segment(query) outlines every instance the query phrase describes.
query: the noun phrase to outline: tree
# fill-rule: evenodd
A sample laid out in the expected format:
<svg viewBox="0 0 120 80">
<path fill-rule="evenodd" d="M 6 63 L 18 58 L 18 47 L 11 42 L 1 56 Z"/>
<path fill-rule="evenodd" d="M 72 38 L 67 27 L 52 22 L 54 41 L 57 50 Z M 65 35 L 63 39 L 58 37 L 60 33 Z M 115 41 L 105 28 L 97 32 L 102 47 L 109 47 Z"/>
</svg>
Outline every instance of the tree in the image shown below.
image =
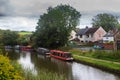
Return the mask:
<svg viewBox="0 0 120 80">
<path fill-rule="evenodd" d="M 1 42 L 5 45 L 11 45 L 12 46 L 17 44 L 17 41 L 19 36 L 17 32 L 8 30 L 4 30 L 6 31 L 3 31 L 1 37 L 2 35 L 1 40 Z"/>
<path fill-rule="evenodd" d="M 72 7 L 68 5 L 59 5 L 53 8 L 51 7 L 48 8 L 47 13 L 44 13 L 44 14 L 40 16 L 40 18 L 38 22 L 38 27 L 37 25 L 36 30 L 34 34 L 33 35 L 33 40 L 35 44 L 35 46 L 38 46 L 50 48 L 56 48 L 60 46 L 64 46 L 67 43 L 69 35 L 70 35 L 71 30 L 75 28 L 78 25 L 80 16 L 81 16 L 79 12 L 75 9 Z"/>
<path fill-rule="evenodd" d="M 92 19 L 92 23 L 93 27 L 97 27 L 101 26 L 107 31 L 112 30 L 117 28 L 119 23 L 117 17 L 114 16 L 110 14 L 104 13 L 103 14 L 99 14 L 95 16 L 96 17 Z"/>
</svg>

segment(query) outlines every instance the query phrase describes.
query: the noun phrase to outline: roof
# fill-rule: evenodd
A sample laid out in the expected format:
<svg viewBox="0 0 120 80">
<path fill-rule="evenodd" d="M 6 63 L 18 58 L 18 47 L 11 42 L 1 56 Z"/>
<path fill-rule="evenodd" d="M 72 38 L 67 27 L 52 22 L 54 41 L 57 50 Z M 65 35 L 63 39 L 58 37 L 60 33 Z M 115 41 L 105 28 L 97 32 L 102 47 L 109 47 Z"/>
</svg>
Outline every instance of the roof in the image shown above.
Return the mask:
<svg viewBox="0 0 120 80">
<path fill-rule="evenodd" d="M 105 35 L 103 36 L 106 37 L 112 37 L 116 35 L 116 33 L 120 32 L 117 30 L 111 30 Z"/>
<path fill-rule="evenodd" d="M 87 32 L 85 33 L 87 34 L 91 34 L 95 33 L 98 29 L 99 28 L 89 28 Z"/>
<path fill-rule="evenodd" d="M 80 29 L 77 34 L 78 35 L 92 34 L 94 33 L 99 29 L 97 28 L 83 28 L 85 29 Z"/>
<path fill-rule="evenodd" d="M 107 34 L 103 36 L 105 37 L 111 37 L 115 36 L 111 33 L 107 33 Z"/>
<path fill-rule="evenodd" d="M 62 54 L 69 54 L 69 52 L 66 52 L 58 50 L 50 50 L 50 52 L 54 52 Z"/>
</svg>

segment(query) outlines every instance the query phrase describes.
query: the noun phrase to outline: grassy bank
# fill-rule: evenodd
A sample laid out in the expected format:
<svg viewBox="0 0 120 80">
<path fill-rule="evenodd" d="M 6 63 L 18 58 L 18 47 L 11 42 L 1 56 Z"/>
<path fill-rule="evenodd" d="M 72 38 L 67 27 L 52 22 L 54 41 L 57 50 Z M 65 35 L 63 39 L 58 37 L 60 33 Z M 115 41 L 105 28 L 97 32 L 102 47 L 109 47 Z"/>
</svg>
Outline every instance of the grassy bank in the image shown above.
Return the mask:
<svg viewBox="0 0 120 80">
<path fill-rule="evenodd" d="M 90 51 L 83 51 L 75 49 L 69 51 L 73 53 L 73 55 L 74 59 L 78 62 L 79 62 L 93 66 L 99 68 L 110 72 L 117 73 L 119 76 L 120 74 L 120 68 L 119 57 L 118 59 L 116 55 L 119 55 L 119 53 L 114 53 L 114 56 L 113 53 L 109 52 L 111 53 L 107 52 L 97 51 L 94 52 Z M 119 62 L 114 62 L 117 61 Z"/>
<path fill-rule="evenodd" d="M 120 51 L 115 51 L 117 52 L 111 51 L 107 52 L 109 51 L 103 51 L 99 50 L 95 51 L 89 50 L 91 51 L 83 51 L 76 49 L 71 49 L 70 52 L 72 52 L 72 53 L 77 55 L 89 57 L 97 59 L 108 60 L 109 61 L 120 62 Z"/>
</svg>

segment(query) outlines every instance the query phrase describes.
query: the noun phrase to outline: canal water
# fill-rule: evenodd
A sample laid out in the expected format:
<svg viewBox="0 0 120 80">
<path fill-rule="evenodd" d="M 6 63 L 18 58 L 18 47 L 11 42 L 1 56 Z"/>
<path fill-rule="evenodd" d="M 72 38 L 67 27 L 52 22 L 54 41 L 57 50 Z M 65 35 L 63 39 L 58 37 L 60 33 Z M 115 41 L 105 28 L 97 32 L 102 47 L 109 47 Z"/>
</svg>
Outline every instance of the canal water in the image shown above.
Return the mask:
<svg viewBox="0 0 120 80">
<path fill-rule="evenodd" d="M 59 60 L 54 58 L 50 58 L 49 56 L 45 56 L 32 52 L 22 51 L 22 52 L 18 50 L 14 51 L 9 51 L 7 55 L 8 55 L 10 59 L 18 61 L 22 66 L 25 69 L 31 69 L 29 70 L 33 71 L 34 74 L 37 74 L 37 71 L 42 69 L 44 70 L 48 70 L 49 72 L 53 72 L 64 75 L 67 79 L 68 80 L 120 80 L 120 77 L 116 75 L 103 71 L 99 69 L 94 68 L 90 66 L 85 65 L 80 63 L 74 62 L 67 62 Z"/>
</svg>

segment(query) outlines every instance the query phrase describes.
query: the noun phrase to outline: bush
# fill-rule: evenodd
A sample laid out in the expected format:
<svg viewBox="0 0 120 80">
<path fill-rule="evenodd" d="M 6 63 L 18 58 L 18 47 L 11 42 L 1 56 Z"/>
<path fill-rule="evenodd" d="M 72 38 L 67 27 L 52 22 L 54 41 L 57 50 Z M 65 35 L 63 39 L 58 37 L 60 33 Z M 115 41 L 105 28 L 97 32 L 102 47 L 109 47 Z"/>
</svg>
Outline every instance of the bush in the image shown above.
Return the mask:
<svg viewBox="0 0 120 80">
<path fill-rule="evenodd" d="M 72 48 L 69 46 L 65 46 L 67 47 L 59 47 L 58 50 L 67 51 L 68 51 Z"/>
<path fill-rule="evenodd" d="M 17 70 L 15 70 L 15 68 L 10 64 L 10 60 L 8 58 L 1 55 L 0 56 L 0 80 L 23 80 L 23 78 L 22 78 Z"/>
</svg>

